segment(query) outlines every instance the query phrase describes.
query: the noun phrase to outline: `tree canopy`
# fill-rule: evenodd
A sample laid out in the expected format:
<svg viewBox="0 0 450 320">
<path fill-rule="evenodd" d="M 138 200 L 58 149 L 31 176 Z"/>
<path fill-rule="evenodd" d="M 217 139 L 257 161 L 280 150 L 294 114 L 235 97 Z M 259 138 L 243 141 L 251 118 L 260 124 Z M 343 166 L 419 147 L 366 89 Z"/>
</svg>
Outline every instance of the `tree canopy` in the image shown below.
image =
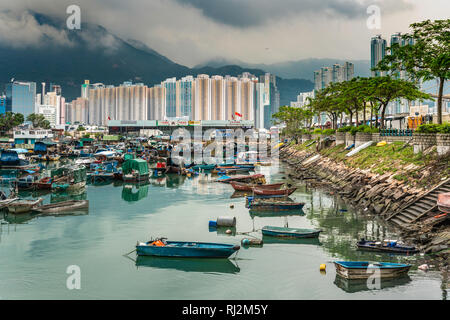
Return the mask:
<svg viewBox="0 0 450 320">
<path fill-rule="evenodd" d="M 374 70 L 390 72 L 392 74 L 398 76 L 400 72 L 406 72 L 408 77 L 412 80 L 421 80 L 425 81 L 429 80 L 438 79 L 439 85 L 437 104 L 437 109 L 438 123 L 442 125 L 442 103 L 445 81 L 450 79 L 450 19 L 433 21 L 429 20 L 411 24 L 412 32 L 402 35 L 403 44 L 394 44 L 388 48 L 390 54 L 385 56 L 383 60 L 379 62 Z"/>
<path fill-rule="evenodd" d="M 19 113 L 5 112 L 7 113 L 1 114 L 0 115 L 0 127 L 2 131 L 6 132 L 17 126 L 22 124 L 24 122 L 24 118 L 23 114 Z"/>
<path fill-rule="evenodd" d="M 33 113 L 29 115 L 28 115 L 26 119 L 28 121 L 32 122 L 33 127 L 37 128 L 50 129 L 50 122 L 41 114 L 37 114 Z"/>
</svg>

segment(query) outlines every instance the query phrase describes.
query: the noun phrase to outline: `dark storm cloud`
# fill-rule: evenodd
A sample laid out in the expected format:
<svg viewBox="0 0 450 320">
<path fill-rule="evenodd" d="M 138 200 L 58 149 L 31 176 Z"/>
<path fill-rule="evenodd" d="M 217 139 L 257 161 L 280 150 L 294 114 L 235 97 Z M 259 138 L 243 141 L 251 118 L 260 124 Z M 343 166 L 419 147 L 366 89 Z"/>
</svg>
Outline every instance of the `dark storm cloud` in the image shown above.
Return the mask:
<svg viewBox="0 0 450 320">
<path fill-rule="evenodd" d="M 366 11 L 368 6 L 374 4 L 383 7 L 389 8 L 390 12 L 410 8 L 410 5 L 402 0 L 363 0 L 359 1 L 355 0 L 252 0 L 174 0 L 183 5 L 193 7 L 199 9 L 203 15 L 216 22 L 231 26 L 244 28 L 247 27 L 257 26 L 265 24 L 268 20 L 283 19 L 283 17 L 302 16 L 314 14 L 314 16 L 320 15 L 350 19 L 356 19 L 367 15 Z"/>
</svg>

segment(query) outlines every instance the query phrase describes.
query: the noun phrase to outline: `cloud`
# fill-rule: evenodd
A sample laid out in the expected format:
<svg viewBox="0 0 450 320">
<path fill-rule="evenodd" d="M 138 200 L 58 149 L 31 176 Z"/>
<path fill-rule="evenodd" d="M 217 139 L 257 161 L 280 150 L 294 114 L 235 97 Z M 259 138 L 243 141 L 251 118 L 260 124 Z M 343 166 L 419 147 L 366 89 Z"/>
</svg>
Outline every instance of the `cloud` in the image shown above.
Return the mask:
<svg viewBox="0 0 450 320">
<path fill-rule="evenodd" d="M 411 5 L 403 0 L 362 0 L 358 1 L 352 0 L 324 0 L 320 1 L 314 0 L 232 0 L 221 1 L 200 0 L 176 0 L 178 3 L 195 8 L 201 11 L 203 15 L 216 22 L 235 27 L 243 28 L 264 25 L 270 21 L 288 18 L 296 16 L 316 15 L 337 18 L 355 19 L 366 15 L 366 10 L 369 5 L 376 4 L 386 8 L 386 12 L 392 13 L 396 11 L 411 8 Z"/>
<path fill-rule="evenodd" d="M 66 46 L 72 46 L 73 44 L 69 39 L 65 30 L 53 27 L 47 24 L 39 24 L 35 17 L 27 11 L 24 11 L 19 13 L 12 11 L 0 11 L 0 43 L 9 45 L 14 47 L 43 46 L 50 41 Z"/>
</svg>

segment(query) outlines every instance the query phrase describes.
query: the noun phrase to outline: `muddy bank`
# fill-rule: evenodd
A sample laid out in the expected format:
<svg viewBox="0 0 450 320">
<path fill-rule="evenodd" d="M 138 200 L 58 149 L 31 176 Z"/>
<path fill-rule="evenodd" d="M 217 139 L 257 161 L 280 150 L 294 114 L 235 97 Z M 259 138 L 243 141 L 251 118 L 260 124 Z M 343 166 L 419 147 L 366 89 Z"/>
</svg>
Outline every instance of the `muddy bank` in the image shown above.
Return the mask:
<svg viewBox="0 0 450 320">
<path fill-rule="evenodd" d="M 356 168 L 350 168 L 343 163 L 324 156 L 311 149 L 299 150 L 292 147 L 286 146 L 280 149 L 280 159 L 289 164 L 289 178 L 305 181 L 311 185 L 323 187 L 340 196 L 344 201 L 363 213 L 370 213 L 386 219 L 405 205 L 412 203 L 434 186 L 430 186 L 426 189 L 415 188 L 393 178 L 392 173 L 386 173 L 382 175 L 372 173 L 368 170 L 363 170 Z M 434 218 L 439 212 L 431 212 L 429 216 L 407 225 L 394 225 L 400 232 L 403 239 L 416 245 L 424 253 L 438 260 L 441 268 L 448 269 L 450 245 L 450 227 L 449 220 L 446 216 L 439 218 Z"/>
</svg>

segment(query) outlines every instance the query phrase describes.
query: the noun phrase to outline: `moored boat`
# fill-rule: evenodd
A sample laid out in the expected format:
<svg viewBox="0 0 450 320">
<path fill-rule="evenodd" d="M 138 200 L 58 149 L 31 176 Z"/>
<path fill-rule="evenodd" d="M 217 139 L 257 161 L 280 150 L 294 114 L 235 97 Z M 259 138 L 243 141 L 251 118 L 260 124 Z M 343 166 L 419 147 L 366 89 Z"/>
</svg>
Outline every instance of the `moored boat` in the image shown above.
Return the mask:
<svg viewBox="0 0 450 320">
<path fill-rule="evenodd" d="M 446 192 L 448 193 L 442 193 L 438 194 L 438 198 L 437 203 L 439 210 L 445 213 L 450 213 L 450 192 Z"/>
<path fill-rule="evenodd" d="M 35 188 L 39 190 L 44 190 L 51 189 L 52 187 L 52 178 L 50 177 L 45 177 L 35 182 L 34 183 Z"/>
<path fill-rule="evenodd" d="M 255 195 L 266 196 L 288 196 L 295 192 L 297 188 L 281 189 L 278 190 L 262 189 L 258 187 L 254 187 L 253 191 Z"/>
<path fill-rule="evenodd" d="M 85 209 L 89 207 L 89 200 L 68 200 L 70 201 L 65 201 L 49 204 L 36 207 L 32 210 L 34 211 L 42 213 L 55 213 L 71 211 L 83 209 Z"/>
<path fill-rule="evenodd" d="M 136 251 L 139 256 L 149 256 L 172 257 L 206 258 L 227 258 L 240 249 L 240 246 L 236 245 L 215 243 L 190 242 L 172 241 L 166 241 L 164 238 L 144 243 L 138 242 L 136 246 Z"/>
<path fill-rule="evenodd" d="M 230 184 L 236 191 L 252 191 L 254 187 L 258 187 L 259 189 L 263 189 L 276 190 L 281 188 L 284 184 L 285 183 L 265 184 L 249 184 L 233 181 L 231 181 Z"/>
<path fill-rule="evenodd" d="M 295 202 L 287 200 L 283 201 L 272 199 L 261 198 L 247 197 L 247 202 L 246 207 L 253 211 L 281 211 L 296 210 L 300 210 L 304 207 L 304 203 Z"/>
<path fill-rule="evenodd" d="M 407 274 L 411 266 L 410 264 L 389 263 L 385 262 L 370 263 L 365 261 L 336 261 L 334 262 L 337 274 L 347 279 L 366 279 L 373 275 L 379 270 L 378 276 L 381 278 L 393 278 L 401 276 Z"/>
<path fill-rule="evenodd" d="M 403 245 L 396 241 L 386 240 L 382 242 L 380 241 L 370 241 L 362 239 L 357 243 L 357 247 L 364 250 L 382 252 L 394 253 L 407 254 L 413 254 L 419 252 L 419 251 L 416 247 Z"/>
<path fill-rule="evenodd" d="M 262 228 L 262 234 L 265 236 L 281 237 L 294 238 L 317 238 L 322 230 L 313 229 L 297 228 L 280 227 L 272 226 L 266 226 Z"/>
<path fill-rule="evenodd" d="M 20 200 L 20 199 L 7 204 L 8 211 L 12 213 L 22 213 L 31 211 L 34 207 L 38 206 L 43 200 L 42 198 L 38 198 L 40 199 L 32 200 Z"/>
<path fill-rule="evenodd" d="M 216 164 L 203 164 L 199 165 L 196 165 L 191 168 L 196 171 L 207 170 L 205 171 L 209 170 L 213 170 L 216 166 Z"/>
<path fill-rule="evenodd" d="M 225 176 L 221 178 L 217 179 L 217 182 L 227 183 L 234 182 L 240 182 L 258 184 L 265 184 L 266 180 L 264 174 L 255 174 L 253 175 L 238 175 L 234 177 L 227 177 Z"/>
</svg>

